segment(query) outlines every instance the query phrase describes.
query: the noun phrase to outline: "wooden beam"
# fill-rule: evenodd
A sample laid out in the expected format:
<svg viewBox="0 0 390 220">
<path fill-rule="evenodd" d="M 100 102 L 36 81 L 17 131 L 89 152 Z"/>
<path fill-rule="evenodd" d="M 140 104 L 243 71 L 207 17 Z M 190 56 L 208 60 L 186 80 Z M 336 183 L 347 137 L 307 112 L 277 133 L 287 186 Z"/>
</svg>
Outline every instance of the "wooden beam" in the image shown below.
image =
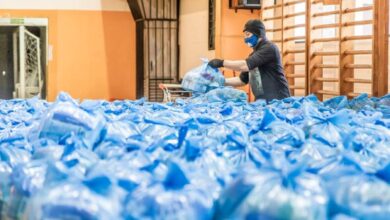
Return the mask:
<svg viewBox="0 0 390 220">
<path fill-rule="evenodd" d="M 278 8 L 282 6 L 282 4 L 274 4 L 276 5 L 272 5 L 264 7 L 263 6 L 263 10 L 266 10 Z"/>
<path fill-rule="evenodd" d="M 317 94 L 328 95 L 337 96 L 341 94 L 335 91 L 324 90 L 320 90 L 316 92 Z"/>
<path fill-rule="evenodd" d="M 293 85 L 288 86 L 290 87 L 290 90 L 302 89 L 300 90 L 305 89 L 305 86 Z"/>
<path fill-rule="evenodd" d="M 388 92 L 388 53 L 389 23 L 389 0 L 374 0 L 374 26 L 373 55 L 373 66 L 374 64 L 373 73 L 373 83 L 372 88 L 373 96 L 385 96 Z"/>
<path fill-rule="evenodd" d="M 306 27 L 306 24 L 300 24 L 296 25 L 293 25 L 284 27 L 284 30 L 288 30 L 298 28 Z"/>
<path fill-rule="evenodd" d="M 370 84 L 372 83 L 372 80 L 362 79 L 349 78 L 345 78 L 344 80 L 345 82 L 354 83 Z"/>
<path fill-rule="evenodd" d="M 284 39 L 285 42 L 291 41 L 304 40 L 306 39 L 306 36 L 297 36 L 293 37 L 289 37 Z"/>
<path fill-rule="evenodd" d="M 347 36 L 343 37 L 342 41 L 343 39 L 343 41 L 354 40 L 372 40 L 373 38 L 373 36 L 371 35 L 361 35 L 359 36 Z"/>
<path fill-rule="evenodd" d="M 339 10 L 336 10 L 334 11 L 323 12 L 315 13 L 311 16 L 313 17 L 317 17 L 326 16 L 333 15 L 337 15 L 339 14 Z"/>
<path fill-rule="evenodd" d="M 305 65 L 305 62 L 298 62 L 292 61 L 288 61 L 284 64 L 287 66 L 288 65 Z"/>
<path fill-rule="evenodd" d="M 353 98 L 357 97 L 358 96 L 362 94 L 360 93 L 348 93 L 347 96 Z M 372 97 L 372 94 L 368 94 L 369 97 Z"/>
<path fill-rule="evenodd" d="M 339 67 L 339 65 L 331 64 L 315 64 L 313 68 L 317 68 L 328 69 L 338 69 Z"/>
<path fill-rule="evenodd" d="M 323 96 L 324 94 L 318 92 L 321 90 L 323 90 L 323 83 L 324 82 L 316 80 L 319 78 L 323 78 L 323 69 L 321 68 L 315 68 L 315 66 L 322 63 L 323 61 L 323 57 L 321 56 L 311 56 L 309 59 L 309 63 L 308 67 L 309 73 L 309 78 L 308 83 L 310 87 L 310 88 L 309 92 L 312 93 L 317 94 L 317 96 L 321 101 L 323 100 Z"/>
<path fill-rule="evenodd" d="M 277 17 L 264 18 L 263 21 L 269 21 L 276 20 L 280 20 L 284 17 L 280 16 L 275 16 Z"/>
<path fill-rule="evenodd" d="M 364 6 L 366 7 L 354 8 L 348 8 L 344 10 L 343 11 L 344 15 L 346 13 L 352 13 L 356 12 L 369 11 L 373 9 L 373 6 Z"/>
<path fill-rule="evenodd" d="M 310 3 L 313 4 L 320 4 L 321 3 L 322 5 L 323 1 L 324 0 L 314 0 Z"/>
<path fill-rule="evenodd" d="M 314 39 L 311 41 L 312 43 L 325 42 L 339 41 L 339 38 L 338 37 L 334 37 L 332 38 L 320 38 Z"/>
<path fill-rule="evenodd" d="M 311 32 L 311 26 L 312 20 L 311 22 L 312 16 L 312 11 L 311 13 L 312 7 L 312 2 L 311 0 L 307 0 L 306 3 L 306 23 L 305 21 L 306 27 L 305 31 L 306 33 L 305 55 L 305 76 L 306 74 L 305 81 L 305 93 L 307 96 L 310 92 L 310 69 L 311 49 L 311 37 L 312 39 Z"/>
<path fill-rule="evenodd" d="M 363 21 L 358 21 L 346 22 L 342 25 L 345 26 L 350 26 L 365 25 L 369 25 L 373 23 L 373 21 L 371 20 L 361 20 Z"/>
<path fill-rule="evenodd" d="M 291 50 L 287 50 L 283 53 L 286 54 L 290 54 L 293 53 L 291 54 L 301 53 L 305 53 L 305 50 L 295 49 Z"/>
<path fill-rule="evenodd" d="M 317 51 L 319 52 L 315 52 L 314 51 L 313 56 L 338 56 L 339 54 L 338 50 L 337 52 L 329 51 L 330 52 L 326 51 Z"/>
<path fill-rule="evenodd" d="M 321 29 L 334 28 L 338 28 L 339 26 L 339 24 L 337 23 L 333 23 L 335 24 L 324 24 L 312 26 L 313 31 L 314 30 Z"/>
<path fill-rule="evenodd" d="M 353 50 L 353 47 L 349 47 L 350 49 L 345 50 L 344 53 L 346 55 L 369 55 L 373 53 L 373 51 L 369 50 Z"/>
<path fill-rule="evenodd" d="M 300 74 L 294 73 L 296 74 L 286 74 L 286 77 L 289 78 L 305 78 L 306 76 L 306 74 L 304 73 Z"/>
<path fill-rule="evenodd" d="M 306 1 L 307 0 L 294 0 L 296 1 L 292 1 L 284 3 L 284 6 L 292 6 L 293 5 L 302 3 Z"/>
<path fill-rule="evenodd" d="M 354 84 L 345 80 L 345 79 L 350 78 L 354 78 L 354 69 L 349 68 L 345 68 L 346 65 L 354 63 L 354 54 L 361 54 L 361 51 L 357 52 L 354 48 L 354 41 L 342 41 L 345 36 L 354 36 L 354 30 L 350 28 L 343 28 L 346 26 L 344 25 L 345 21 L 354 21 L 356 16 L 352 13 L 340 16 L 340 22 L 339 20 L 340 28 L 339 26 L 340 36 L 340 43 L 339 47 L 340 55 L 340 67 L 339 71 L 340 75 L 340 80 L 339 87 L 340 95 L 346 95 L 354 92 Z M 343 1 L 340 6 L 340 14 L 343 14 L 343 7 L 354 7 L 356 3 L 352 2 L 345 2 Z"/>
<path fill-rule="evenodd" d="M 343 68 L 354 69 L 372 69 L 372 65 L 366 64 L 348 64 Z"/>
<path fill-rule="evenodd" d="M 340 4 L 341 0 L 323 0 L 323 4 L 326 5 L 335 5 Z"/>
<path fill-rule="evenodd" d="M 285 18 L 289 18 L 294 17 L 301 16 L 306 14 L 306 12 L 299 12 L 297 13 L 287 14 L 282 17 Z"/>
<path fill-rule="evenodd" d="M 295 63 L 295 54 L 293 53 L 289 53 L 287 48 L 291 48 L 288 46 L 292 44 L 287 41 L 289 41 L 289 37 L 285 36 L 287 35 L 285 34 L 289 32 L 283 32 L 283 44 L 282 42 L 283 48 L 283 61 L 285 65 L 284 67 L 285 73 L 287 75 L 291 75 L 295 74 L 295 66 L 291 65 L 286 65 L 289 62 L 294 61 Z M 287 9 L 285 5 L 286 1 L 284 0 L 282 2 L 283 5 L 282 10 L 282 16 L 283 18 L 282 23 L 282 27 L 283 29 L 292 24 L 288 24 L 286 18 L 290 17 L 289 16 L 288 13 L 292 13 L 287 11 Z M 287 79 L 289 86 L 291 95 L 294 96 L 295 94 L 294 85 L 295 87 L 295 78 L 288 78 Z"/>
<path fill-rule="evenodd" d="M 315 78 L 315 80 L 323 82 L 339 82 L 339 79 L 337 78 L 329 78 L 317 77 L 319 78 Z"/>
</svg>

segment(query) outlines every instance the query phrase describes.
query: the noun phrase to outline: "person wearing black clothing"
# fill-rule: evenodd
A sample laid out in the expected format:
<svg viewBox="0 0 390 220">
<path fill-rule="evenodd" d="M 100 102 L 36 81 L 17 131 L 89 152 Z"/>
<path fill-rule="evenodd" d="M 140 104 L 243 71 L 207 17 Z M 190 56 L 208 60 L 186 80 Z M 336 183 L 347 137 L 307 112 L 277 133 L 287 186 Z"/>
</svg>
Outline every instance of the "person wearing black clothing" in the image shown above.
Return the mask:
<svg viewBox="0 0 390 220">
<path fill-rule="evenodd" d="M 260 20 L 254 19 L 255 20 L 250 20 L 246 23 L 244 28 L 245 38 L 245 43 L 253 49 L 253 51 L 246 60 L 240 60 L 236 61 L 230 60 L 214 59 L 209 62 L 209 66 L 216 68 L 224 67 L 236 71 L 240 71 L 241 73 L 239 77 L 230 78 L 226 79 L 225 86 L 242 86 L 249 83 L 252 91 L 255 96 L 256 100 L 263 99 L 268 102 L 274 99 L 280 100 L 285 98 L 290 97 L 289 87 L 284 72 L 278 47 L 266 38 L 265 26 Z"/>
</svg>

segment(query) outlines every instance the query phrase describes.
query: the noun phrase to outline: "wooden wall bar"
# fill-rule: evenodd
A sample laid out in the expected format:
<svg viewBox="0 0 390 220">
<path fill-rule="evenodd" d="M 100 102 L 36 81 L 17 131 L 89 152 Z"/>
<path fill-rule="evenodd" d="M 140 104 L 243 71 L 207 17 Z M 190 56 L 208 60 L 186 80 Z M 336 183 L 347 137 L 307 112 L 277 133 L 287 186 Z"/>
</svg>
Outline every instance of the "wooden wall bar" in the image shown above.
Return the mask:
<svg viewBox="0 0 390 220">
<path fill-rule="evenodd" d="M 356 97 L 362 92 L 375 96 L 382 96 L 388 93 L 388 52 L 389 30 L 388 26 L 389 16 L 389 0 L 373 0 L 373 5 L 358 6 L 355 0 L 336 1 L 312 0 L 264 0 L 262 15 L 269 33 L 269 38 L 277 44 L 281 50 L 286 75 L 293 95 L 306 95 L 313 92 L 322 100 L 339 95 L 344 95 L 350 98 Z M 298 28 L 305 28 L 305 36 L 296 36 L 294 30 Z M 306 3 L 304 11 L 295 11 L 294 5 Z M 295 23 L 294 18 L 298 16 L 305 16 L 305 23 Z M 372 18 L 366 15 L 357 17 L 357 13 L 372 13 Z M 357 28 L 364 30 L 364 34 L 355 32 Z M 367 32 L 372 29 L 372 33 Z"/>
<path fill-rule="evenodd" d="M 373 95 L 379 97 L 384 95 L 388 93 L 388 59 L 389 23 L 389 0 L 375 0 L 374 9 L 374 27 L 373 62 L 374 68 L 373 85 Z"/>
<path fill-rule="evenodd" d="M 290 91 L 292 95 L 306 95 L 308 87 L 307 88 L 306 66 L 306 39 L 305 32 L 301 35 L 294 35 L 296 29 L 300 28 L 306 29 L 306 22 L 297 24 L 295 22 L 295 18 L 299 16 L 306 16 L 306 12 L 305 0 L 279 0 L 275 2 L 274 0 L 265 0 L 263 3 L 263 20 L 265 23 L 269 36 L 270 40 L 277 44 L 281 52 L 281 56 L 283 57 L 283 63 L 287 79 L 290 87 Z M 296 11 L 295 9 L 297 4 L 302 4 L 305 6 L 303 11 Z"/>
<path fill-rule="evenodd" d="M 348 65 L 354 65 L 355 61 L 355 55 L 347 52 L 354 51 L 354 44 L 356 43 L 353 38 L 354 36 L 354 28 L 347 27 L 348 22 L 353 22 L 355 19 L 355 14 L 351 12 L 352 13 L 344 13 L 348 10 L 352 10 L 355 6 L 354 2 L 349 1 L 345 1 L 340 3 L 340 13 L 341 19 L 339 23 L 340 37 L 339 39 L 340 43 L 340 64 L 339 68 L 340 74 L 340 81 L 339 85 L 340 89 L 340 94 L 352 97 L 358 93 L 354 93 L 354 81 L 348 81 L 345 79 L 354 79 L 355 68 L 344 68 Z M 373 39 L 371 35 L 369 39 Z"/>
<path fill-rule="evenodd" d="M 337 86 L 331 86 L 331 84 L 336 85 L 339 81 L 340 77 L 339 70 L 339 63 L 340 55 L 339 51 L 340 29 L 340 6 L 330 6 L 326 8 L 324 7 L 322 2 L 318 1 L 308 1 L 307 4 L 310 5 L 310 15 L 311 25 L 309 26 L 310 36 L 308 39 L 309 45 L 308 44 L 309 56 L 308 62 L 309 68 L 309 92 L 317 95 L 320 100 L 322 100 L 335 95 L 339 95 L 340 92 Z M 323 33 L 329 33 L 326 35 Z M 332 37 L 330 33 L 333 33 Z"/>
</svg>

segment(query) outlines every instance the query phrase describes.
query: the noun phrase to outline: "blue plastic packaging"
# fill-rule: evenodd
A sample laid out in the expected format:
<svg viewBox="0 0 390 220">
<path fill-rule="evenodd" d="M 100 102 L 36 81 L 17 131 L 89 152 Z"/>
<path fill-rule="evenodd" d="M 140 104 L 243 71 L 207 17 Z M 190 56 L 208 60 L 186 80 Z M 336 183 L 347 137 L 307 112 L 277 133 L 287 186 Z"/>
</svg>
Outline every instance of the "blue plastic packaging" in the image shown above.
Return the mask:
<svg viewBox="0 0 390 220">
<path fill-rule="evenodd" d="M 198 185 L 191 183 L 191 181 L 182 169 L 177 163 L 169 163 L 165 177 L 162 182 L 150 185 L 148 188 L 140 188 L 134 191 L 129 198 L 125 210 L 125 219 L 188 219 L 190 220 L 203 219 L 207 220 L 212 218 L 212 214 L 213 200 L 210 194 L 204 189 Z"/>
<path fill-rule="evenodd" d="M 236 89 L 229 87 L 222 87 L 224 88 L 219 88 L 209 91 L 205 96 L 205 101 L 210 102 L 230 102 L 228 101 L 235 102 L 245 102 L 249 99 L 247 95 L 244 91 Z"/>
<path fill-rule="evenodd" d="M 39 138 L 48 138 L 58 142 L 63 138 L 72 134 L 77 135 L 88 148 L 92 148 L 96 142 L 98 142 L 100 138 L 101 132 L 104 126 L 105 122 L 104 118 L 99 114 L 94 115 L 87 112 L 83 110 L 71 102 L 56 102 L 51 108 L 48 112 L 46 116 L 42 119 L 39 130 Z"/>
<path fill-rule="evenodd" d="M 222 219 L 385 219 L 389 216 L 390 152 L 389 95 L 379 98 L 363 95 L 352 100 L 340 96 L 321 103 L 314 95 L 303 97 L 292 97 L 267 103 L 263 101 L 248 103 L 244 92 L 223 86 L 223 76 L 215 70 L 197 71 L 202 87 L 207 88 L 195 97 L 166 104 L 149 102 L 144 99 L 133 101 L 128 100 L 111 102 L 98 100 L 77 101 L 62 92 L 53 104 L 36 98 L 25 100 L 0 100 L 0 219 Z"/>
<path fill-rule="evenodd" d="M 205 93 L 215 88 L 217 88 L 223 86 L 225 82 L 225 80 L 223 76 L 219 71 L 218 69 L 215 69 L 209 66 L 208 63 L 204 61 L 204 63 L 200 66 L 188 72 L 184 77 L 181 85 L 183 89 L 190 91 L 192 91 L 198 93 Z"/>
<path fill-rule="evenodd" d="M 10 175 L 12 172 L 12 170 L 10 166 L 4 162 L 0 161 L 0 217 L 2 217 L 6 215 L 6 211 L 8 207 L 9 197 L 11 192 L 10 191 L 10 186 L 9 188 L 10 180 Z"/>
<path fill-rule="evenodd" d="M 328 197 L 319 177 L 309 173 L 304 172 L 299 166 L 289 168 L 286 162 L 281 169 L 273 167 L 265 167 L 258 170 L 251 171 L 250 168 L 245 169 L 246 174 L 240 175 L 233 183 L 228 186 L 222 194 L 217 203 L 217 208 L 215 217 L 218 219 L 310 219 L 327 219 L 328 213 L 327 214 Z"/>
<path fill-rule="evenodd" d="M 373 176 L 368 176 L 363 174 L 349 175 L 344 175 L 327 182 L 327 188 L 333 205 L 330 208 L 331 211 L 337 213 L 344 213 L 356 218 L 365 220 L 372 219 L 384 220 L 387 219 L 390 213 L 390 188 L 389 184 Z"/>
<path fill-rule="evenodd" d="M 64 182 L 48 188 L 42 191 L 31 199 L 27 206 L 26 217 L 33 220 L 44 219 L 83 219 L 87 220 L 104 219 L 121 219 L 121 206 L 118 200 L 113 199 L 110 194 L 103 195 L 96 192 L 105 188 L 109 191 L 111 187 L 110 181 L 106 178 L 102 177 L 103 178 L 97 178 L 85 183 L 73 182 Z"/>
</svg>

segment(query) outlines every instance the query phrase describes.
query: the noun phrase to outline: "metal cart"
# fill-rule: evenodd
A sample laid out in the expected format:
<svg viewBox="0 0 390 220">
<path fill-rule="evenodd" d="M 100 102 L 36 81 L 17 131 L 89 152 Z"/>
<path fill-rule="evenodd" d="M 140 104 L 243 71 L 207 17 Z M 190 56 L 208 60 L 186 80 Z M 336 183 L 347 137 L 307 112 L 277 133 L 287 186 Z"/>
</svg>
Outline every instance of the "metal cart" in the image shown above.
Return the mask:
<svg viewBox="0 0 390 220">
<path fill-rule="evenodd" d="M 178 98 L 186 99 L 192 96 L 192 92 L 188 91 L 186 91 L 182 88 L 180 84 L 160 84 L 159 87 L 163 92 L 164 93 L 164 97 L 163 102 L 173 102 Z"/>
</svg>

